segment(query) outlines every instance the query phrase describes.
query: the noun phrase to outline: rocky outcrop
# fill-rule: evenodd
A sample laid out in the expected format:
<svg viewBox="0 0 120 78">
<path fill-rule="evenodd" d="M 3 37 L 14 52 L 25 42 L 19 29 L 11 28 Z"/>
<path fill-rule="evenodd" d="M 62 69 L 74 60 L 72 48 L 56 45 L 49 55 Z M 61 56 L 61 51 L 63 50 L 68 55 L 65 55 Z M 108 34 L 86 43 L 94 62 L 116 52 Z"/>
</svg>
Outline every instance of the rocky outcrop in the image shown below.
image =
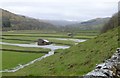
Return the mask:
<svg viewBox="0 0 120 78">
<path fill-rule="evenodd" d="M 117 50 L 110 59 L 107 60 L 103 63 L 97 65 L 95 69 L 84 76 L 84 78 L 120 78 L 120 48 L 117 49 Z"/>
</svg>

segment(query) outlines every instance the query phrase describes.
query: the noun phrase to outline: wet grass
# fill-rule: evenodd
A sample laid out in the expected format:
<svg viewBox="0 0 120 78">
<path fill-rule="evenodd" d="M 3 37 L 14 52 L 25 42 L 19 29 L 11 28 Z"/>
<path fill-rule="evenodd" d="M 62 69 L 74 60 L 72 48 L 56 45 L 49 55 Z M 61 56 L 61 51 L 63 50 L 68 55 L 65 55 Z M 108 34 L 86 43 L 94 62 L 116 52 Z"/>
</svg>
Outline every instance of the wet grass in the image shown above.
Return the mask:
<svg viewBox="0 0 120 78">
<path fill-rule="evenodd" d="M 3 69 L 10 68 L 11 68 L 18 65 L 18 64 L 22 63 L 22 64 L 34 59 L 40 57 L 38 56 L 44 55 L 44 54 L 49 52 L 50 51 L 49 49 L 35 48 L 29 48 L 23 47 L 13 46 L 5 45 L 0 45 L 3 47 L 0 50 L 2 50 L 3 54 Z M 4 41 L 2 42 L 15 43 L 24 44 L 35 43 L 39 38 L 48 39 L 49 41 L 59 45 L 68 45 L 72 46 L 76 43 L 74 41 L 66 40 L 68 41 L 64 40 L 60 40 L 52 39 L 53 38 L 60 38 L 58 37 L 70 38 L 64 34 L 41 34 L 34 32 L 36 33 L 26 33 L 28 34 L 24 33 L 19 33 L 13 32 L 15 33 L 9 32 L 3 32 L 2 37 L 0 37 L 0 40 Z M 11 59 L 13 61 L 11 62 L 13 63 L 9 64 Z M 20 57 L 23 58 L 23 59 L 20 59 Z M 24 58 L 26 60 L 23 60 Z M 33 53 L 33 57 L 32 55 Z M 9 58 L 10 60 L 8 60 Z M 14 56 L 15 55 L 17 56 Z"/>
<path fill-rule="evenodd" d="M 9 34 L 5 35 L 2 36 L 8 36 L 17 37 L 21 37 L 19 36 L 24 37 L 34 37 L 32 38 L 37 37 L 39 38 L 40 37 L 53 38 L 70 38 L 72 37 L 70 37 L 66 35 L 62 35 L 50 34 L 34 34 L 36 35 L 32 34 Z M 90 35 L 90 36 L 85 35 L 87 36 L 83 35 L 77 35 L 73 37 L 72 38 L 84 39 L 90 39 L 96 37 L 94 34 L 94 36 Z"/>
<path fill-rule="evenodd" d="M 49 49 L 37 48 L 22 47 L 16 46 L 5 45 L 1 45 L 2 47 L 0 50 L 2 50 L 2 69 L 7 69 L 17 66 L 19 64 L 24 64 L 33 60 L 46 54 L 50 51 Z"/>
<path fill-rule="evenodd" d="M 24 44 L 32 43 L 36 42 L 39 38 L 40 40 L 40 38 L 49 40 L 49 41 L 59 45 L 68 45 L 72 46 L 76 43 L 73 41 L 69 40 L 65 41 L 67 40 L 57 40 L 53 38 L 70 38 L 72 37 L 67 36 L 67 33 L 44 33 L 39 31 L 35 31 L 31 30 L 32 31 L 27 30 L 29 31 L 17 31 L 7 32 L 3 32 L 2 37 L 1 38 L 3 42 L 15 43 L 19 43 L 23 44 L 26 43 Z M 96 35 L 99 33 L 94 31 L 85 32 L 87 31 L 82 31 L 79 33 L 74 33 L 76 34 L 71 38 L 75 39 L 77 38 L 80 39 L 90 39 L 96 37 Z M 84 34 L 86 35 L 83 35 Z"/>
<path fill-rule="evenodd" d="M 3 42 L 14 43 L 25 44 L 34 43 L 40 38 L 46 39 L 58 45 L 67 45 L 74 46 L 75 44 L 75 42 L 70 40 L 57 40 L 52 38 L 72 38 L 67 36 L 67 33 L 40 33 L 37 31 L 31 32 L 33 31 L 22 31 L 24 32 L 19 31 L 15 31 L 13 32 L 3 32 L 2 36 L 1 38 Z M 2 58 L 3 60 L 3 69 L 11 68 L 17 66 L 19 64 L 24 64 L 30 61 L 35 59 L 36 58 L 40 57 L 49 51 L 48 49 L 36 48 L 28 48 L 13 46 L 3 45 L 2 44 L 3 48 L 1 48 L 3 56 Z M 19 73 L 14 73 L 8 74 L 10 73 L 4 73 L 4 75 L 21 75 L 19 76 L 24 75 L 64 75 L 62 74 L 61 73 L 65 67 L 61 62 L 59 59 L 63 58 L 59 56 L 61 56 L 62 55 L 60 54 L 65 52 L 66 55 L 66 50 L 64 51 L 61 49 L 60 49 L 55 52 L 56 54 L 50 57 L 50 59 L 47 57 L 45 62 L 45 58 L 40 64 L 42 65 L 37 65 L 40 63 L 32 65 L 33 67 L 31 67 L 31 66 L 20 71 L 20 73 L 18 72 Z M 87 33 L 86 34 L 87 35 L 82 35 L 85 34 L 85 32 L 84 33 L 80 33 L 76 34 L 73 38 L 86 39 L 90 39 L 95 37 L 97 36 L 93 33 Z M 55 61 L 60 61 L 60 63 L 56 62 L 57 67 L 56 67 L 54 71 L 53 71 L 51 67 L 49 67 L 49 64 L 53 63 L 54 65 Z M 66 73 L 64 74 L 68 75 L 68 73 Z M 66 63 L 69 63 L 67 60 Z M 66 59 L 70 59 L 68 58 L 66 57 Z M 76 48 L 75 52 L 77 50 Z M 65 61 L 65 59 L 62 60 Z M 80 61 L 78 60 L 77 60 L 75 61 Z M 24 70 L 26 71 L 24 72 L 23 70 Z M 70 57 L 72 56 L 71 54 Z M 71 70 L 70 72 L 72 72 Z M 35 68 L 34 66 L 35 65 Z M 56 73 L 53 73 L 54 72 Z"/>
<path fill-rule="evenodd" d="M 28 48 L 30 47 L 22 47 L 16 46 L 6 45 L 2 45 L 2 49 L 0 50 L 5 51 L 12 51 L 16 52 L 14 51 L 18 52 L 16 51 L 21 52 L 35 53 L 48 53 L 49 50 L 50 52 L 50 49 L 39 48 L 33 47 Z"/>
<path fill-rule="evenodd" d="M 110 58 L 113 53 L 115 52 L 117 47 L 118 47 L 117 42 L 118 35 L 117 28 L 116 29 L 108 31 L 108 32 L 98 36 L 93 39 L 91 39 L 85 42 L 80 43 L 77 45 L 71 47 L 71 48 L 64 50 L 57 50 L 57 52 L 60 52 L 52 56 L 46 58 L 29 66 L 14 73 L 3 73 L 3 75 L 10 76 L 78 76 L 83 75 L 87 73 L 93 69 L 96 65 L 96 64 L 102 63 L 106 59 Z"/>
<path fill-rule="evenodd" d="M 44 55 L 45 54 L 39 53 L 40 54 L 36 53 L 30 53 L 22 52 L 22 53 L 18 51 L 17 52 L 11 51 L 2 51 L 2 69 L 9 69 L 15 67 L 19 64 L 24 64 L 29 62 Z"/>
<path fill-rule="evenodd" d="M 33 37 L 35 38 L 31 37 L 24 37 L 24 39 L 20 36 L 21 37 L 16 37 L 6 36 L 8 37 L 3 37 L 2 40 L 4 42 L 13 43 L 26 44 L 38 42 L 36 41 L 41 38 L 42 39 L 46 39 L 53 43 L 53 44 L 64 45 L 70 45 L 71 46 L 75 44 L 75 42 L 71 40 L 58 40 L 53 38 L 39 37 Z"/>
</svg>

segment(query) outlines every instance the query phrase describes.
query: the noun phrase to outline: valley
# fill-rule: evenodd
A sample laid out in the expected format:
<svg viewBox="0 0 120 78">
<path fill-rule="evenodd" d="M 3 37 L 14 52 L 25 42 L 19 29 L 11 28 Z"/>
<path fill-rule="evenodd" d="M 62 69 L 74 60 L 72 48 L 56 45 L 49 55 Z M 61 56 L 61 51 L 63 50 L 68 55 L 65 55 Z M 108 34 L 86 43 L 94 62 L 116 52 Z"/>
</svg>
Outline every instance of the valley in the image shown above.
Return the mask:
<svg viewBox="0 0 120 78">
<path fill-rule="evenodd" d="M 58 34 L 60 33 L 55 34 L 57 33 L 49 34 L 38 34 L 38 32 L 33 32 L 33 34 L 29 32 L 22 33 L 18 33 L 21 31 L 17 32 L 19 31 L 15 31 L 13 32 L 3 32 L 2 37 L 2 42 L 0 43 L 2 47 L 1 49 L 2 51 L 2 55 L 3 63 L 2 61 L 3 68 L 2 66 L 3 71 L 5 71 L 7 72 L 6 68 L 7 69 L 14 69 L 14 67 L 22 65 L 27 65 L 28 62 L 28 65 L 31 60 L 31 62 L 33 61 L 38 58 L 38 59 L 44 57 L 44 55 L 46 56 L 49 52 L 50 51 L 56 50 L 58 45 L 58 50 L 59 49 L 62 49 L 62 45 L 64 48 L 65 44 L 67 46 L 72 46 L 76 44 L 76 43 L 83 42 L 90 38 L 94 37 L 96 36 L 78 36 L 80 35 L 75 36 L 75 38 L 71 38 L 66 35 L 62 34 L 64 33 Z M 46 39 L 52 42 L 53 44 L 57 44 L 56 45 L 55 47 L 55 45 L 53 45 L 53 49 L 52 46 L 51 44 L 51 49 L 48 45 L 48 47 L 42 46 L 37 46 L 37 41 L 39 38 L 44 39 Z M 78 38 L 78 37 L 80 38 L 84 38 L 86 39 L 74 39 L 77 37 Z M 56 49 L 54 50 L 54 48 L 56 47 Z M 56 53 L 57 53 L 59 52 L 54 52 Z M 11 59 L 12 61 L 12 62 L 10 61 Z M 12 70 L 11 71 L 12 73 Z"/>
<path fill-rule="evenodd" d="M 111 57 L 119 46 L 119 32 L 120 26 L 117 21 L 119 20 L 117 20 L 119 12 L 115 14 L 110 18 L 109 17 L 105 18 L 100 18 L 92 19 L 87 21 L 79 22 L 71 24 L 72 22 L 61 21 L 55 22 L 55 21 L 36 19 L 29 17 L 21 15 L 18 15 L 2 9 L 3 17 L 2 15 L 3 20 L 2 29 L 2 34 L 0 38 L 1 42 L 0 43 L 1 48 L 0 48 L 2 56 L 2 68 L 0 71 L 1 72 L 3 76 L 56 76 L 83 76 L 92 71 L 96 66 L 98 64 L 102 63 L 108 59 L 112 58 Z M 64 24 L 64 26 L 57 26 L 60 25 L 60 22 L 65 22 L 62 25 Z M 42 44 L 40 46 L 38 42 Z M 119 72 L 117 75 L 118 75 L 119 78 Z M 118 62 L 119 64 L 119 59 Z"/>
</svg>

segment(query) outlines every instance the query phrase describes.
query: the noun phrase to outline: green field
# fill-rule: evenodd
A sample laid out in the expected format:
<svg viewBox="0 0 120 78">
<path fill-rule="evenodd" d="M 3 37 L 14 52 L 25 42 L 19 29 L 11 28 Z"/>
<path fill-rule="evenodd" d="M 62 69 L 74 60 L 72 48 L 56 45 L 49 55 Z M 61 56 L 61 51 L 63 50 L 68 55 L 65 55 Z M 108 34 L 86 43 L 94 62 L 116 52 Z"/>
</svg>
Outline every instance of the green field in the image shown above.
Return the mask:
<svg viewBox="0 0 120 78">
<path fill-rule="evenodd" d="M 7 51 L 3 51 L 2 56 L 2 62 L 3 60 L 2 65 L 2 69 L 10 69 L 15 67 L 19 65 L 17 64 L 25 64 L 33 60 L 42 56 L 43 55 L 45 54 L 38 53 L 40 54 L 34 53 L 22 53 L 18 51 L 19 52 Z"/>
<path fill-rule="evenodd" d="M 72 37 L 67 36 L 67 33 L 45 33 L 47 34 L 43 33 L 38 33 L 38 31 L 35 32 L 31 31 L 32 32 L 28 31 L 29 32 L 25 31 L 24 31 L 20 33 L 20 31 L 15 31 L 13 32 L 3 32 L 2 37 L 1 38 L 3 42 L 16 43 L 28 43 L 26 44 L 31 43 L 35 43 L 38 39 L 42 38 L 40 39 L 46 39 L 50 41 L 51 42 L 56 43 L 54 44 L 65 45 L 70 45 L 71 46 L 75 44 L 75 42 L 70 40 L 65 41 L 67 40 L 58 40 L 53 38 L 70 38 Z M 98 34 L 98 32 L 94 32 L 90 31 L 92 32 L 88 32 L 84 33 L 86 32 L 76 33 L 72 38 L 77 39 L 75 38 L 80 39 L 90 39 L 96 37 L 96 34 Z M 83 35 L 84 34 L 86 35 Z"/>
<path fill-rule="evenodd" d="M 15 35 L 13 36 L 19 36 L 17 37 L 22 36 L 26 37 L 24 36 L 31 37 L 45 37 L 58 38 L 70 38 L 70 37 L 66 35 L 69 33 L 61 32 L 57 32 L 51 33 L 53 32 L 49 33 L 51 32 L 47 33 L 49 32 L 43 32 L 36 30 L 37 31 L 31 30 L 22 30 L 20 31 L 21 30 L 15 31 L 9 32 L 11 31 L 5 32 L 3 32 L 3 36 L 7 35 L 5 36 L 13 35 L 11 36 Z M 73 32 L 74 36 L 73 38 L 77 38 L 82 39 L 83 37 L 83 39 L 87 38 L 88 39 L 93 38 L 100 33 L 97 31 L 79 31 L 81 32 L 74 33 Z"/>
<path fill-rule="evenodd" d="M 2 61 L 3 68 L 1 69 L 10 69 L 17 66 L 19 64 L 24 64 L 29 62 L 37 58 L 42 56 L 50 51 L 49 49 L 35 48 L 30 48 L 22 47 L 7 45 L 2 45 L 2 49 L 1 47 L 2 52 L 2 56 L 3 62 Z M 12 43 L 27 44 L 34 43 L 40 38 L 50 40 L 48 41 L 55 43 L 53 44 L 62 45 L 67 45 L 74 46 L 76 42 L 71 40 L 58 40 L 54 38 L 64 38 L 71 39 L 71 37 L 67 36 L 67 33 L 41 33 L 37 31 L 32 32 L 28 31 L 22 31 L 24 32 L 17 31 L 13 31 L 15 32 L 3 32 L 2 36 L 1 38 L 3 42 Z M 90 39 L 96 37 L 95 33 L 96 34 L 98 33 L 94 32 L 90 32 L 92 33 L 84 32 L 80 32 L 82 33 L 78 33 L 72 38 L 74 39 L 78 38 L 79 39 Z M 63 53 L 65 52 L 61 49 L 57 50 L 56 49 L 56 53 L 55 56 L 60 55 L 58 54 Z M 35 75 L 39 73 L 38 72 L 41 72 L 36 70 L 33 69 L 31 68 L 27 70 L 29 70 L 32 69 L 32 72 L 34 72 L 36 71 L 36 74 Z M 44 68 L 42 65 L 41 67 L 37 68 L 40 70 Z M 27 74 L 24 75 L 30 75 L 29 71 Z M 46 71 L 46 68 L 43 72 L 46 72 L 49 68 Z M 41 74 L 38 75 L 45 75 L 44 74 L 44 73 L 42 74 L 42 71 Z M 60 70 L 61 70 L 63 69 L 59 69 L 58 72 L 58 74 Z M 49 59 L 51 61 L 55 61 L 50 59 Z M 31 74 L 33 75 L 35 74 L 33 73 Z M 48 70 L 47 74 L 49 72 Z M 84 33 L 85 35 L 82 34 Z M 47 63 L 45 66 L 46 67 Z M 65 74 L 67 75 L 66 72 Z M 48 59 L 47 57 L 46 59 Z M 52 73 L 51 75 L 53 75 Z M 56 64 L 57 66 L 57 63 Z"/>
<path fill-rule="evenodd" d="M 33 64 L 21 70 L 14 73 L 3 73 L 3 75 L 10 76 L 41 76 L 73 76 L 83 75 L 87 73 L 93 69 L 96 65 L 102 62 L 106 59 L 110 58 L 111 56 L 115 51 L 118 46 L 117 42 L 118 36 L 117 28 L 113 29 L 108 32 L 98 36 L 93 39 L 91 39 L 85 42 L 80 43 L 77 45 L 71 47 L 71 48 L 64 50 L 58 50 L 55 52 L 59 52 L 52 56 L 48 57 L 47 58 Z"/>
<path fill-rule="evenodd" d="M 16 46 L 2 45 L 2 50 L 1 48 L 2 52 L 2 69 L 9 69 L 15 67 L 19 64 L 24 64 L 29 62 L 35 59 L 44 55 L 48 53 L 48 51 L 51 51 L 49 49 L 37 48 L 32 48 L 20 47 Z"/>
</svg>

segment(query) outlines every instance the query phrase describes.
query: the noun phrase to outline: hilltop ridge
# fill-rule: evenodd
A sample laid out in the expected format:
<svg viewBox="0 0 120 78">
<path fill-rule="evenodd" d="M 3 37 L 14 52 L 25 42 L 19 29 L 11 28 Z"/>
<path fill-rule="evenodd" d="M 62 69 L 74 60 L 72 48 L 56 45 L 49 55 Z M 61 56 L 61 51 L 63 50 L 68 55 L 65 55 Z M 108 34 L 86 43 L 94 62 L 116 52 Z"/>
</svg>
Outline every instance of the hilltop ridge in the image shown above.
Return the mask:
<svg viewBox="0 0 120 78">
<path fill-rule="evenodd" d="M 43 29 L 48 30 L 53 30 L 57 27 L 49 23 L 41 21 L 37 19 L 25 16 L 21 15 L 19 15 L 15 14 L 3 9 L 1 9 L 2 11 L 2 19 L 3 23 L 2 26 L 3 30 L 34 30 L 32 29 L 37 30 L 35 29 L 40 30 L 45 30 Z"/>
</svg>

